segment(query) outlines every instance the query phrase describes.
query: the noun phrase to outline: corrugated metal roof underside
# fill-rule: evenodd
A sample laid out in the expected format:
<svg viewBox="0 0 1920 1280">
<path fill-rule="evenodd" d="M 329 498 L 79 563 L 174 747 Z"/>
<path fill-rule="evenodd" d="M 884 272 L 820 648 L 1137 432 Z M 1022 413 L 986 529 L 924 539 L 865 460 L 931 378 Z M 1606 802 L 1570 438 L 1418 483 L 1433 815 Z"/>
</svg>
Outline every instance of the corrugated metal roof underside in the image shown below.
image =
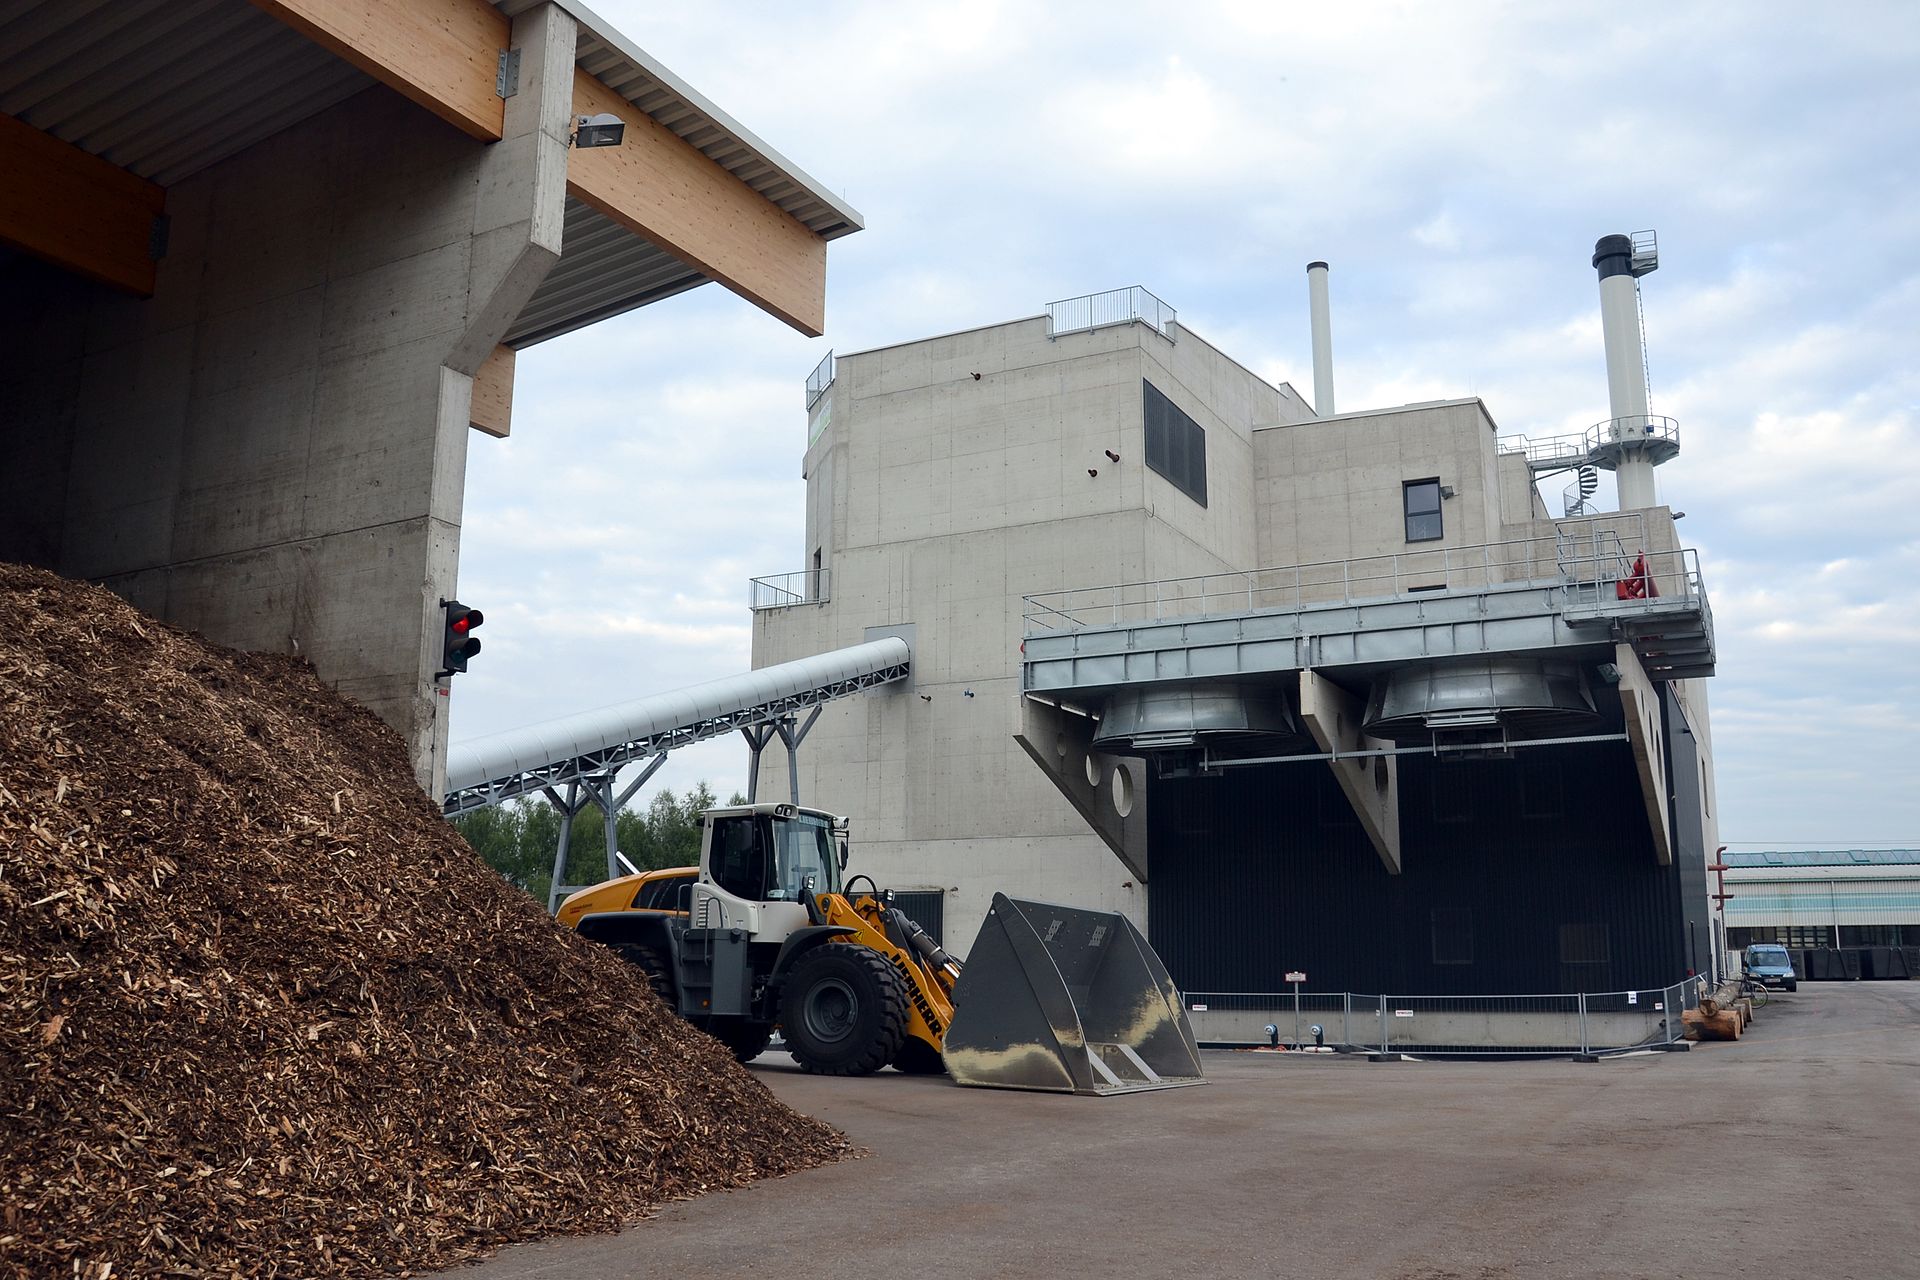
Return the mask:
<svg viewBox="0 0 1920 1280">
<path fill-rule="evenodd" d="M 164 187 L 192 175 L 375 84 L 374 80 L 245 0 L 0 0 L 0 110 Z M 581 23 L 576 61 L 812 230 L 829 239 L 860 229 L 860 217 L 580 5 L 567 3 Z M 568 200 L 562 260 L 538 289 L 504 341 L 521 348 L 707 283 L 703 274 L 577 201 Z M 543 0 L 501 0 L 497 7 L 512 17 Z"/>
<path fill-rule="evenodd" d="M 709 278 L 584 203 L 569 197 L 565 216 L 562 257 L 527 302 L 503 341 L 509 347 L 522 348 L 707 283 Z"/>
<path fill-rule="evenodd" d="M 630 42 L 578 0 L 558 0 L 580 23 L 575 62 L 820 236 L 829 240 L 859 230 L 864 224 L 860 214 L 743 127 L 649 55 Z M 496 0 L 496 8 L 513 17 L 547 0 Z"/>
<path fill-rule="evenodd" d="M 0 0 L 0 110 L 162 186 L 171 185 L 374 84 L 372 79 L 244 0 Z"/>
</svg>

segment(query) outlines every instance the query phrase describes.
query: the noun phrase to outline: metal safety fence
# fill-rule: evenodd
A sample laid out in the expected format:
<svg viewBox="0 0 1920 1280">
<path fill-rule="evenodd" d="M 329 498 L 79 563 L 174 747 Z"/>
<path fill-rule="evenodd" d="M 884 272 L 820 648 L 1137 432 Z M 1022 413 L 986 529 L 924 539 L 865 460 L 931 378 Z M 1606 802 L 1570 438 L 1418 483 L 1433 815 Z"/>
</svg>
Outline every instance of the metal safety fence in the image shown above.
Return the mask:
<svg viewBox="0 0 1920 1280">
<path fill-rule="evenodd" d="M 1667 986 L 1634 990 L 1514 995 L 1381 995 L 1344 992 L 1186 993 L 1184 1001 L 1196 1039 L 1204 1045 L 1220 1047 L 1275 1045 L 1396 1056 L 1590 1056 L 1669 1047 L 1684 1039 L 1683 1010 L 1698 1007 L 1699 980 L 1687 979 Z"/>
<path fill-rule="evenodd" d="M 835 354 L 830 350 L 814 369 L 806 381 L 805 398 L 805 408 L 810 411 L 834 380 L 835 374 Z"/>
<path fill-rule="evenodd" d="M 1047 305 L 1048 337 L 1138 321 L 1144 323 L 1172 341 L 1176 310 L 1142 287 L 1134 286 L 1051 302 Z"/>
<path fill-rule="evenodd" d="M 823 568 L 751 578 L 749 584 L 749 607 L 754 611 L 786 608 L 798 605 L 823 603 L 830 599 L 830 570 Z"/>
<path fill-rule="evenodd" d="M 1346 560 L 1037 593 L 1024 598 L 1024 634 L 1030 638 L 1061 631 L 1214 616 L 1336 608 L 1452 593 L 1555 588 L 1570 608 L 1621 615 L 1704 608 L 1705 591 L 1696 550 L 1637 551 L 1645 542 L 1623 536 L 1618 517 L 1563 522 L 1553 534 L 1466 546 L 1401 552 Z"/>
</svg>

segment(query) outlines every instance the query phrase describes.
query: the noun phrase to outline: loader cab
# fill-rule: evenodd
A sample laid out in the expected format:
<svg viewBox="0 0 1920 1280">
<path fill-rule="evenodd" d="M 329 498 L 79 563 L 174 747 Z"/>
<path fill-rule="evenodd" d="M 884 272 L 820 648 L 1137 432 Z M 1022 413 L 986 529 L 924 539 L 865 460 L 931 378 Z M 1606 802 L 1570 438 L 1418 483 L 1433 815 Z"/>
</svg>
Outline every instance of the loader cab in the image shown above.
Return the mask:
<svg viewBox="0 0 1920 1280">
<path fill-rule="evenodd" d="M 710 810 L 703 816 L 703 846 L 700 879 L 693 896 L 694 928 L 742 928 L 757 941 L 776 942 L 811 922 L 800 898 L 808 887 L 821 894 L 840 892 L 846 833 L 846 821 L 824 812 L 785 804 L 765 804 Z"/>
</svg>

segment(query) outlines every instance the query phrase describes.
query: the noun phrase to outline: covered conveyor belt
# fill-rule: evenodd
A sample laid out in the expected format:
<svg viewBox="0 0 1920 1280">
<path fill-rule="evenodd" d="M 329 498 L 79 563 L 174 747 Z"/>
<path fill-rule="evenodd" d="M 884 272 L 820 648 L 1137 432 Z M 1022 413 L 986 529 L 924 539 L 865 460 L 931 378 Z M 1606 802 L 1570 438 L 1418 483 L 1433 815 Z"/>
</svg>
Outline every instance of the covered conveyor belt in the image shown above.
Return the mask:
<svg viewBox="0 0 1920 1280">
<path fill-rule="evenodd" d="M 797 711 L 905 678 L 911 661 L 908 643 L 898 637 L 890 637 L 513 731 L 457 743 L 449 751 L 445 811 L 449 817 L 560 785 L 604 777 L 625 766 L 691 743 L 774 722 Z"/>
</svg>

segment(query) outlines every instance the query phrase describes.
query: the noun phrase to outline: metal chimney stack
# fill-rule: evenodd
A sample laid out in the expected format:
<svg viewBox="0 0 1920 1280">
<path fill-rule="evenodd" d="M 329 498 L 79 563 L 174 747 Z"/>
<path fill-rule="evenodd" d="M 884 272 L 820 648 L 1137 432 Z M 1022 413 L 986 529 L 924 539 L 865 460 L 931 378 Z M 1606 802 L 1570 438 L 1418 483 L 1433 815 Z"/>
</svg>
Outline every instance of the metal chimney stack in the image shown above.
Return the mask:
<svg viewBox="0 0 1920 1280">
<path fill-rule="evenodd" d="M 1322 418 L 1335 414 L 1332 366 L 1329 299 L 1328 292 L 1328 264 L 1324 261 L 1313 261 L 1307 267 L 1309 286 L 1315 402 L 1315 413 Z"/>
<path fill-rule="evenodd" d="M 1636 253 L 1633 237 L 1618 233 L 1598 239 L 1592 261 L 1598 273 L 1605 352 L 1612 422 L 1600 435 L 1602 446 L 1615 445 L 1619 506 L 1622 511 L 1657 506 L 1653 458 L 1645 447 L 1633 447 L 1649 433 L 1649 403 L 1637 279 L 1657 267 L 1657 256 Z"/>
</svg>

